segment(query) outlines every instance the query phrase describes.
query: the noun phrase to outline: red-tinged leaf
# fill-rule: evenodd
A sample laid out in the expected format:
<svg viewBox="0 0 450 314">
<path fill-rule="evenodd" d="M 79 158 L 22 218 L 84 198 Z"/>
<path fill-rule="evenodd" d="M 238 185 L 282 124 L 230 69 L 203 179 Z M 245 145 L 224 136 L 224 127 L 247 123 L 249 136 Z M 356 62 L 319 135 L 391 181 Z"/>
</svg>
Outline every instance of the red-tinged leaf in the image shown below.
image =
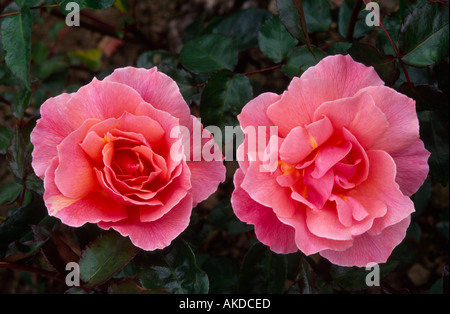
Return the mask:
<svg viewBox="0 0 450 314">
<path fill-rule="evenodd" d="M 49 264 L 61 275 L 66 274 L 66 264 L 67 264 L 61 257 L 58 251 L 58 247 L 55 245 L 54 241 L 48 241 L 42 246 L 41 251 L 43 255 Z"/>
<path fill-rule="evenodd" d="M 46 240 L 42 241 L 31 240 L 29 241 L 15 241 L 11 243 L 8 247 L 4 260 L 7 262 L 13 263 L 36 254 L 44 243 L 46 242 Z"/>
<path fill-rule="evenodd" d="M 422 85 L 412 86 L 407 83 L 403 83 L 398 89 L 398 91 L 416 100 L 416 106 L 419 111 L 428 110 L 440 112 L 449 116 L 448 94 L 445 93 L 438 89 L 434 86 L 430 85 Z"/>
<path fill-rule="evenodd" d="M 57 249 L 58 253 L 61 258 L 66 264 L 70 262 L 78 262 L 80 258 L 80 256 L 74 252 L 74 251 L 64 240 L 61 234 L 57 233 L 53 233 L 52 235 L 52 239 Z"/>
<path fill-rule="evenodd" d="M 126 279 L 119 282 L 113 282 L 108 288 L 108 293 L 111 294 L 168 294 L 170 293 L 165 291 L 159 290 L 147 289 L 140 286 L 133 280 L 131 279 Z"/>
<path fill-rule="evenodd" d="M 376 71 L 380 77 L 388 86 L 392 86 L 397 80 L 400 74 L 400 72 L 396 65 L 396 60 L 394 56 L 386 55 L 382 54 L 377 48 L 369 44 L 365 43 L 360 43 L 355 41 L 352 45 L 348 52 L 352 57 L 355 61 L 361 62 L 367 66 L 373 66 Z"/>
<path fill-rule="evenodd" d="M 16 240 L 21 238 L 25 235 L 31 231 L 30 226 L 31 225 L 39 223 L 47 214 L 47 211 L 43 202 L 39 200 L 34 200 L 33 202 L 27 205 L 15 210 L 13 214 L 0 224 L 0 257 L 5 253 L 7 248 L 10 243 Z"/>
</svg>

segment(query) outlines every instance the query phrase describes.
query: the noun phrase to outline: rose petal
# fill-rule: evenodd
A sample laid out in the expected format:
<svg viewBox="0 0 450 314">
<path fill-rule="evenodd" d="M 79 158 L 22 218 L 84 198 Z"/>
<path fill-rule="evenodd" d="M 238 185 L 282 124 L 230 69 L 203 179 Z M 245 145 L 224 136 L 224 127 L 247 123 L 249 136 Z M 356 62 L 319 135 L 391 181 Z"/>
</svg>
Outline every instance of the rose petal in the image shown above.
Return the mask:
<svg viewBox="0 0 450 314">
<path fill-rule="evenodd" d="M 262 126 L 271 127 L 273 124 L 266 114 L 267 108 L 279 100 L 282 96 L 272 93 L 263 93 L 253 99 L 244 106 L 241 112 L 237 117 L 240 123 L 241 128 L 244 129 L 249 126 L 257 127 Z"/>
<path fill-rule="evenodd" d="M 262 205 L 272 208 L 277 215 L 278 216 L 288 217 L 292 216 L 298 207 L 298 203 L 290 197 L 291 193 L 290 189 L 279 185 L 276 180 L 276 176 L 271 174 L 270 172 L 260 172 L 260 163 L 252 162 L 248 168 L 244 179 L 241 186 L 250 196 L 254 200 Z"/>
<path fill-rule="evenodd" d="M 169 113 L 180 120 L 181 125 L 188 125 L 190 117 L 190 109 L 182 96 L 175 81 L 165 74 L 158 71 L 156 67 L 148 69 L 129 67 L 125 67 L 123 68 L 117 69 L 110 75 L 103 80 L 107 82 L 117 82 L 129 86 L 139 93 L 144 100 L 155 108 Z"/>
<path fill-rule="evenodd" d="M 369 94 L 372 98 L 375 104 L 384 114 L 388 122 L 388 126 L 384 133 L 377 137 L 370 149 L 383 150 L 391 154 L 398 152 L 411 146 L 415 141 L 419 139 L 419 125 L 414 100 L 388 87 L 381 86 L 375 87 L 367 87 L 358 92 L 358 94 Z"/>
<path fill-rule="evenodd" d="M 333 134 L 333 127 L 330 121 L 327 117 L 323 117 L 323 118 L 304 127 L 299 126 L 292 129 L 284 140 L 279 152 L 281 160 L 287 163 L 295 166 L 305 158 L 313 151 L 323 144 Z"/>
<path fill-rule="evenodd" d="M 324 238 L 335 240 L 352 240 L 351 228 L 343 225 L 340 221 L 337 214 L 333 208 L 329 207 L 318 210 L 314 210 L 306 209 L 306 224 L 309 230 L 315 235 L 319 237 Z"/>
<path fill-rule="evenodd" d="M 130 87 L 126 85 L 113 82 L 103 81 L 99 81 L 94 78 L 92 82 L 80 88 L 72 97 L 68 102 L 65 109 L 67 116 L 70 117 L 69 122 L 71 126 L 75 129 L 81 126 L 85 120 L 92 118 L 103 120 L 110 118 L 120 118 L 125 112 L 134 113 L 138 105 L 143 102 L 142 97 L 134 90 Z"/>
<path fill-rule="evenodd" d="M 398 183 L 403 194 L 410 196 L 414 194 L 421 186 L 427 177 L 429 171 L 428 160 L 430 153 L 426 150 L 422 141 L 419 138 L 415 143 L 403 150 L 395 153 L 391 155 L 395 162 L 397 171 L 396 178 L 396 182 Z"/>
<path fill-rule="evenodd" d="M 80 128 L 73 132 L 64 139 L 58 147 L 59 164 L 55 172 L 55 183 L 63 195 L 72 198 L 79 198 L 84 196 L 99 189 L 99 186 L 91 163 L 88 156 L 84 151 L 80 145 L 91 127 L 99 122 L 99 120 L 93 119 L 89 119 L 84 122 Z"/>
<path fill-rule="evenodd" d="M 192 116 L 189 130 L 190 138 L 190 158 L 186 163 L 190 169 L 192 186 L 191 193 L 194 202 L 194 206 L 200 202 L 206 199 L 217 190 L 218 185 L 225 180 L 226 169 L 223 163 L 223 156 L 218 146 L 214 143 L 212 134 L 208 131 L 204 129 L 198 119 Z M 210 149 L 214 151 L 211 154 L 213 159 L 210 161 L 206 161 L 203 157 L 203 153 L 199 161 L 193 160 L 194 151 L 201 152 L 205 149 L 205 145 L 209 145 L 212 144 L 215 146 Z M 199 129 L 197 136 L 201 136 L 201 140 L 197 142 L 193 140 L 194 133 L 194 129 Z"/>
<path fill-rule="evenodd" d="M 350 195 L 358 199 L 367 210 L 372 202 L 373 205 L 375 199 L 382 202 L 387 206 L 387 211 L 385 215 L 379 218 L 375 219 L 372 227 L 369 231 L 370 234 L 375 235 L 380 233 L 387 227 L 395 224 L 403 220 L 414 212 L 414 205 L 410 198 L 404 195 L 400 190 L 398 185 L 395 181 L 396 167 L 392 157 L 384 151 L 367 151 L 370 165 L 369 175 L 366 181 L 365 181 L 350 192 Z M 362 200 L 359 196 L 367 197 L 367 201 Z"/>
<path fill-rule="evenodd" d="M 302 79 L 325 79 L 330 81 L 334 84 L 332 88 L 336 96 L 336 98 L 330 100 L 354 96 L 358 91 L 365 87 L 372 86 L 380 86 L 385 84 L 379 77 L 373 67 L 368 67 L 361 63 L 354 61 L 350 55 L 333 55 L 323 59 L 315 66 L 308 68 L 302 75 Z M 315 89 L 309 92 L 320 94 L 323 90 Z"/>
<path fill-rule="evenodd" d="M 99 222 L 98 225 L 100 228 L 107 229 L 112 228 L 124 236 L 128 236 L 133 244 L 145 250 L 151 251 L 152 250 L 165 248 L 188 226 L 192 209 L 192 199 L 190 195 L 185 195 L 187 196 L 183 199 L 166 214 L 156 221 L 148 222 L 141 222 L 140 219 L 139 212 L 132 209 L 128 211 L 128 218 L 117 222 Z"/>
<path fill-rule="evenodd" d="M 350 266 L 364 267 L 369 263 L 385 263 L 393 250 L 404 238 L 406 234 L 406 231 L 410 223 L 410 216 L 397 223 L 384 229 L 379 235 L 372 235 L 365 233 L 355 238 L 352 246 L 345 250 L 323 250 L 319 254 L 331 262 L 338 265 L 351 267 Z"/>
<path fill-rule="evenodd" d="M 293 228 L 282 223 L 279 220 L 271 208 L 266 207 L 254 201 L 241 187 L 242 182 L 244 179 L 244 173 L 239 169 L 235 172 L 234 179 L 234 183 L 235 189 L 232 194 L 231 203 L 236 216 L 241 220 L 249 224 L 253 224 L 254 226 L 255 233 L 259 241 L 270 247 L 271 250 L 280 254 L 286 254 L 296 252 L 297 248 L 294 240 L 295 236 L 295 232 Z"/>
<path fill-rule="evenodd" d="M 127 213 L 125 207 L 113 201 L 103 193 L 99 192 L 89 194 L 82 198 L 70 198 L 61 194 L 54 181 L 55 177 L 55 171 L 58 165 L 58 159 L 54 158 L 50 167 L 47 169 L 44 184 L 45 191 L 44 195 L 44 199 L 50 215 L 60 218 L 63 223 L 77 228 L 87 222 L 94 223 L 101 221 L 117 221 L 127 217 Z"/>
<path fill-rule="evenodd" d="M 189 167 L 185 164 L 181 164 L 179 168 L 180 170 L 180 175 L 176 176 L 168 185 L 158 191 L 157 190 L 156 198 L 162 202 L 162 205 L 153 206 L 149 206 L 143 205 L 139 206 L 140 218 L 141 222 L 147 222 L 154 221 L 159 219 L 173 209 L 188 193 L 191 188 Z"/>
<path fill-rule="evenodd" d="M 57 155 L 57 151 L 56 147 L 74 130 L 70 125 L 64 109 L 66 104 L 73 95 L 64 93 L 58 96 L 50 98 L 43 103 L 40 108 L 41 117 L 37 122 L 35 127 L 30 135 L 30 140 L 34 147 L 32 154 L 32 165 L 35 172 L 40 178 L 44 179 L 44 175 L 52 160 Z"/>
<path fill-rule="evenodd" d="M 267 110 L 267 115 L 272 123 L 279 127 L 280 136 L 285 137 L 294 127 L 308 125 L 314 122 L 314 111 L 323 103 L 337 98 L 336 91 L 334 87 L 334 82 L 327 79 L 305 79 L 294 77 L 289 86 L 288 90 L 283 93 L 280 100 L 269 106 Z"/>
<path fill-rule="evenodd" d="M 337 250 L 343 250 L 349 248 L 352 244 L 353 240 L 335 240 L 319 237 L 313 234 L 309 229 L 306 223 L 306 214 L 305 209 L 299 208 L 292 217 L 279 217 L 280 221 L 294 228 L 295 230 L 295 241 L 297 246 L 304 254 L 309 255 L 319 252 L 323 250 L 331 248 Z"/>
<path fill-rule="evenodd" d="M 367 149 L 371 147 L 381 135 L 385 133 L 389 125 L 385 115 L 376 105 L 371 96 L 367 93 L 361 93 L 354 97 L 341 99 L 330 102 L 325 102 L 315 111 L 314 118 L 319 119 L 326 115 L 329 118 L 335 129 L 339 131 L 344 127 L 352 133 L 363 147 Z"/>
<path fill-rule="evenodd" d="M 347 141 L 337 146 L 327 146 L 322 148 L 318 153 L 315 159 L 314 166 L 314 170 L 310 175 L 315 178 L 320 178 L 333 167 L 350 152 L 352 146 L 350 142 Z"/>
</svg>

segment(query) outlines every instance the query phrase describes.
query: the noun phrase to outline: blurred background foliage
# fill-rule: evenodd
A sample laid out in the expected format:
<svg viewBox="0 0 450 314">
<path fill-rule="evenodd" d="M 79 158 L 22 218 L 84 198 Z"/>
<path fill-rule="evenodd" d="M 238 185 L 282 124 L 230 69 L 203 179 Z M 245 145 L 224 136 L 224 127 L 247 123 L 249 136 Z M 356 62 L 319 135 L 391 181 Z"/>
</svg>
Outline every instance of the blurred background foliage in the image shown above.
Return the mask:
<svg viewBox="0 0 450 314">
<path fill-rule="evenodd" d="M 189 1 L 75 0 L 81 7 L 80 26 L 66 26 L 67 0 L 0 0 L 0 289 L 2 293 L 363 293 L 448 293 L 449 227 L 448 187 L 449 157 L 449 48 L 448 1 L 404 0 L 379 0 L 382 22 L 381 27 L 368 27 L 365 22 L 365 2 L 360 0 L 193 0 Z M 166 249 L 153 252 L 138 251 L 127 239 L 88 224 L 80 228 L 71 228 L 48 216 L 42 200 L 43 184 L 31 168 L 31 145 L 29 135 L 39 117 L 39 107 L 48 98 L 64 92 L 73 92 L 96 77 L 102 79 L 118 67 L 133 66 L 148 68 L 156 66 L 176 81 L 193 114 L 201 118 L 204 125 L 237 125 L 236 116 L 248 101 L 265 91 L 283 93 L 292 77 L 299 76 L 326 55 L 349 54 L 356 60 L 374 68 L 387 85 L 415 99 L 424 143 L 431 153 L 429 178 L 413 197 L 416 209 L 405 240 L 395 249 L 388 262 L 381 266 L 381 286 L 367 287 L 364 280 L 368 272 L 363 268 L 335 266 L 317 255 L 307 257 L 302 254 L 277 255 L 256 240 L 251 226 L 241 222 L 235 217 L 230 204 L 233 174 L 237 166 L 236 162 L 226 161 L 227 179 L 214 195 L 193 210 L 190 227 Z M 67 262 L 78 262 L 81 269 L 81 287 L 68 288 L 64 282 Z"/>
</svg>

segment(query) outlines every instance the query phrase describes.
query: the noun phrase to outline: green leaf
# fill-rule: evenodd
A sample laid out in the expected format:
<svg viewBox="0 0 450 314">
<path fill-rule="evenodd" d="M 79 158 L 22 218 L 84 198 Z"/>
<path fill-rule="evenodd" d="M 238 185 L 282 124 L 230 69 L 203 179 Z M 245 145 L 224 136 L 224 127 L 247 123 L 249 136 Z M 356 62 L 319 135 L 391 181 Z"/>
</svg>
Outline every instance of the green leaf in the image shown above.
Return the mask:
<svg viewBox="0 0 450 314">
<path fill-rule="evenodd" d="M 428 3 L 423 6 L 414 9 L 412 13 L 406 17 L 400 31 L 399 40 L 399 52 L 403 55 L 402 59 L 405 63 L 416 66 L 425 66 L 430 65 L 442 60 L 449 55 L 449 7 L 437 3 Z"/>
<path fill-rule="evenodd" d="M 348 54 L 348 50 L 352 45 L 352 43 L 348 42 L 337 42 L 326 48 L 326 53 L 329 55 L 333 55 L 340 54 L 344 55 Z"/>
<path fill-rule="evenodd" d="M 397 80 L 400 74 L 399 70 L 396 66 L 396 59 L 394 56 L 386 55 L 382 54 L 378 49 L 369 44 L 361 43 L 354 41 L 351 48 L 348 51 L 354 60 L 362 63 L 368 66 L 373 66 L 376 71 L 380 77 L 388 86 L 392 86 Z"/>
<path fill-rule="evenodd" d="M 258 36 L 259 46 L 262 52 L 271 60 L 276 63 L 280 62 L 285 58 L 288 53 L 298 42 L 295 38 L 292 37 L 281 22 L 278 16 L 273 16 L 271 19 L 267 20 L 261 28 Z"/>
<path fill-rule="evenodd" d="M 18 198 L 20 194 L 23 189 L 22 185 L 18 184 L 14 182 L 9 182 L 11 183 L 4 183 L 0 185 L 0 205 L 13 202 Z"/>
<path fill-rule="evenodd" d="M 7 150 L 10 145 L 13 134 L 14 133 L 12 129 L 6 126 L 2 125 L 0 125 L 0 154 L 5 154 Z"/>
<path fill-rule="evenodd" d="M 344 0 L 344 1 L 339 9 L 338 16 L 338 30 L 340 34 L 345 38 L 352 11 L 356 0 Z M 366 15 L 371 11 L 365 10 L 365 6 L 366 5 L 362 4 L 358 15 L 358 19 L 356 23 L 353 35 L 354 38 L 358 38 L 362 37 L 366 35 L 371 31 L 372 31 L 373 27 L 368 26 L 365 22 Z"/>
<path fill-rule="evenodd" d="M 30 190 L 35 192 L 38 194 L 43 195 L 44 193 L 44 188 L 42 179 L 36 176 L 35 172 L 28 174 L 25 182 L 26 184 L 27 190 Z"/>
<path fill-rule="evenodd" d="M 16 4 L 21 8 L 25 6 L 30 7 L 32 7 L 36 5 L 39 1 L 40 0 L 15 0 Z"/>
<path fill-rule="evenodd" d="M 335 265 L 331 265 L 330 274 L 333 279 L 333 286 L 337 289 L 341 289 L 341 288 L 353 290 L 357 290 L 367 288 L 366 282 L 366 278 L 370 271 L 363 267 L 344 267 Z M 383 264 L 379 264 L 380 272 L 380 279 L 382 279 L 386 276 L 398 266 L 399 262 L 397 261 L 389 261 Z"/>
<path fill-rule="evenodd" d="M 398 38 L 402 22 L 402 20 L 397 12 L 396 12 L 389 16 L 385 16 L 383 20 L 383 24 L 387 32 L 398 48 Z M 377 45 L 385 54 L 389 54 L 394 55 L 395 53 L 394 49 L 388 39 L 388 38 L 382 28 L 380 27 L 378 31 L 377 40 Z"/>
<path fill-rule="evenodd" d="M 214 27 L 212 31 L 213 33 L 222 34 L 232 37 L 237 41 L 239 50 L 242 51 L 251 47 L 257 46 L 258 42 L 257 38 L 258 36 L 258 31 L 265 21 L 273 15 L 269 12 L 259 8 L 253 8 L 251 9 L 241 10 L 234 13 L 219 22 L 216 27 Z"/>
<path fill-rule="evenodd" d="M 172 66 L 165 66 L 163 65 L 160 70 L 175 80 L 179 88 L 181 93 L 188 104 L 192 102 L 194 96 L 199 92 L 199 88 L 195 86 L 193 78 L 191 74 L 183 69 L 176 68 Z"/>
<path fill-rule="evenodd" d="M 14 115 L 18 120 L 21 120 L 24 116 L 25 109 L 29 106 L 31 97 L 31 91 L 27 89 L 23 88 L 21 88 L 15 96 L 13 101 L 12 104 L 11 108 Z"/>
<path fill-rule="evenodd" d="M 1 19 L 1 35 L 3 47 L 6 52 L 5 60 L 7 65 L 13 74 L 17 76 L 23 83 L 28 90 L 31 90 L 30 79 L 31 43 L 30 45 L 31 37 L 32 19 L 30 9 L 27 7 L 23 7 L 19 14 L 7 16 Z"/>
<path fill-rule="evenodd" d="M 134 246 L 129 239 L 122 236 L 116 232 L 106 232 L 89 244 L 83 253 L 80 259 L 80 271 L 81 279 L 85 282 L 84 287 L 92 288 L 106 281 L 119 271 L 135 256 L 139 249 Z"/>
<path fill-rule="evenodd" d="M 286 261 L 285 256 L 274 253 L 266 246 L 260 243 L 257 243 L 252 246 L 245 256 L 241 267 L 239 279 L 238 293 L 266 293 L 273 294 L 282 293 L 283 291 L 286 279 Z"/>
<path fill-rule="evenodd" d="M 234 213 L 233 209 L 230 202 L 230 198 L 223 198 L 211 211 L 209 215 L 209 221 L 213 228 L 222 230 L 226 232 L 227 234 L 232 235 L 241 234 L 253 230 L 253 226 L 239 220 Z"/>
<path fill-rule="evenodd" d="M 98 10 L 102 10 L 110 7 L 114 4 L 115 0 L 64 0 L 60 5 L 60 7 L 61 11 L 65 14 L 66 14 L 72 11 L 70 11 L 66 10 L 66 5 L 71 2 L 74 2 L 78 4 L 80 8 L 80 10 L 84 8 L 89 8 Z"/>
<path fill-rule="evenodd" d="M 29 232 L 31 231 L 30 225 L 38 224 L 41 220 L 47 216 L 47 211 L 43 201 L 41 199 L 37 199 L 29 204 L 17 209 L 4 221 L 0 225 L 0 255 L 1 257 L 8 246 L 11 242 L 21 238 Z"/>
<path fill-rule="evenodd" d="M 21 241 L 17 240 L 11 243 L 10 244 L 5 254 L 5 260 L 9 262 L 15 262 L 36 254 L 45 243 L 50 239 L 51 235 L 51 231 L 45 226 L 32 225 L 31 228 L 33 231 L 33 235 L 34 235 L 32 240 Z"/>
<path fill-rule="evenodd" d="M 301 41 L 301 42 L 305 42 L 305 37 L 300 23 L 300 19 L 298 11 L 294 4 L 292 0 L 277 0 L 277 7 L 279 14 L 280 19 L 290 34 L 295 38 Z"/>
<path fill-rule="evenodd" d="M 436 228 L 440 234 L 448 240 L 449 238 L 449 222 L 447 221 L 443 222 L 440 222 L 436 223 Z"/>
<path fill-rule="evenodd" d="M 298 271 L 295 280 L 298 286 L 300 294 L 317 294 L 318 292 L 316 285 L 315 275 L 313 270 L 311 266 L 308 262 L 303 255 L 300 258 Z"/>
<path fill-rule="evenodd" d="M 449 163 L 449 125 L 448 118 L 435 112 L 429 111 L 424 111 L 418 113 L 420 126 L 420 136 L 424 143 L 426 148 L 431 154 L 428 160 L 431 176 L 445 187 L 448 183 Z"/>
<path fill-rule="evenodd" d="M 141 67 L 144 68 L 149 69 L 155 66 L 168 65 L 172 66 L 176 66 L 178 62 L 177 57 L 171 54 L 165 50 L 151 50 L 153 51 L 148 51 L 141 54 L 138 58 L 136 63 L 137 67 Z"/>
<path fill-rule="evenodd" d="M 310 67 L 316 65 L 320 60 L 326 56 L 326 53 L 320 49 L 314 46 L 310 46 L 314 52 L 314 57 L 308 49 L 306 45 L 299 47 L 295 48 L 287 55 L 286 60 L 286 64 L 280 70 L 289 77 L 299 76 L 306 70 Z"/>
<path fill-rule="evenodd" d="M 428 292 L 430 294 L 441 294 L 443 293 L 442 288 L 442 278 L 438 278 L 430 288 Z"/>
<path fill-rule="evenodd" d="M 252 88 L 250 82 L 246 76 L 242 74 L 234 74 L 226 70 L 223 70 L 213 75 L 207 83 L 201 97 L 200 110 L 203 125 L 216 125 L 220 127 L 227 125 L 234 120 L 236 116 L 240 113 L 243 107 L 252 97 Z"/>
<path fill-rule="evenodd" d="M 227 294 L 235 293 L 237 285 L 238 279 L 239 268 L 236 260 L 229 258 L 225 257 L 221 257 L 207 256 L 200 266 L 207 273 L 210 283 L 209 294 Z"/>
<path fill-rule="evenodd" d="M 416 216 L 420 215 L 427 206 L 429 201 L 431 197 L 432 187 L 431 181 L 427 178 L 424 183 L 414 195 L 414 202 L 415 212 L 411 215 Z"/>
<path fill-rule="evenodd" d="M 155 290 L 162 290 L 177 294 L 208 294 L 209 286 L 208 278 L 205 272 L 199 269 L 196 263 L 195 256 L 187 243 L 177 238 L 170 246 L 161 251 L 145 252 L 136 262 L 139 268 L 138 273 L 138 278 L 142 287 Z"/>
<path fill-rule="evenodd" d="M 114 7 L 115 7 L 120 10 L 120 12 L 124 14 L 128 12 L 129 11 L 129 7 L 126 0 L 115 0 L 114 3 Z"/>
<path fill-rule="evenodd" d="M 325 32 L 329 29 L 332 22 L 331 9 L 328 0 L 304 0 L 302 1 L 307 27 L 308 33 L 321 32 Z"/>
<path fill-rule="evenodd" d="M 189 70 L 196 73 L 208 73 L 223 69 L 227 69 L 233 71 L 237 63 L 238 53 L 236 42 L 231 38 L 221 34 L 208 34 L 199 37 L 187 42 L 180 53 L 181 63 Z"/>
<path fill-rule="evenodd" d="M 448 94 L 444 93 L 432 85 L 416 85 L 411 86 L 411 84 L 405 83 L 398 88 L 398 91 L 412 98 L 416 101 L 416 107 L 418 111 L 422 111 L 427 110 L 438 112 L 447 116 L 449 116 Z M 416 74 L 416 73 L 409 71 L 411 80 Z M 419 72 L 423 77 L 427 74 Z"/>
<path fill-rule="evenodd" d="M 131 279 L 126 279 L 124 280 L 119 282 L 115 282 L 111 284 L 108 288 L 108 294 L 165 294 L 165 292 L 156 290 L 146 289 L 140 286 L 135 282 Z"/>
<path fill-rule="evenodd" d="M 91 49 L 89 50 L 78 50 L 71 52 L 67 54 L 69 58 L 74 58 L 79 60 L 83 62 L 90 70 L 95 71 L 99 71 L 101 67 L 101 63 L 102 51 L 99 49 Z"/>
<path fill-rule="evenodd" d="M 89 294 L 88 291 L 87 291 L 84 289 L 83 288 L 74 286 L 65 291 L 64 294 L 79 294 L 83 295 L 85 294 Z M 91 293 L 93 293 L 92 291 Z"/>
<path fill-rule="evenodd" d="M 7 151 L 7 158 L 9 166 L 12 172 L 16 178 L 23 179 L 29 171 L 30 167 L 30 160 L 31 154 L 28 150 L 22 133 L 18 127 L 14 131 L 10 146 Z"/>
<path fill-rule="evenodd" d="M 38 64 L 42 62 L 48 57 L 49 53 L 49 49 L 44 41 L 39 41 L 32 45 L 31 53 L 31 57 L 34 63 Z"/>
<path fill-rule="evenodd" d="M 51 76 L 52 74 L 61 72 L 66 70 L 69 66 L 69 64 L 63 60 L 64 59 L 60 56 L 54 56 L 44 62 L 37 64 L 33 67 L 33 74 L 37 77 L 41 79 L 45 79 Z"/>
<path fill-rule="evenodd" d="M 405 1 L 399 1 L 399 5 L 398 10 L 394 12 L 390 15 L 386 15 L 383 19 L 383 24 L 385 28 L 389 35 L 398 48 L 398 39 L 401 27 L 407 15 L 411 13 L 414 8 L 422 5 L 428 1 L 426 0 L 411 0 L 407 2 Z M 381 27 L 378 30 L 377 44 L 380 49 L 386 54 L 394 55 L 395 52 L 386 35 Z"/>
</svg>

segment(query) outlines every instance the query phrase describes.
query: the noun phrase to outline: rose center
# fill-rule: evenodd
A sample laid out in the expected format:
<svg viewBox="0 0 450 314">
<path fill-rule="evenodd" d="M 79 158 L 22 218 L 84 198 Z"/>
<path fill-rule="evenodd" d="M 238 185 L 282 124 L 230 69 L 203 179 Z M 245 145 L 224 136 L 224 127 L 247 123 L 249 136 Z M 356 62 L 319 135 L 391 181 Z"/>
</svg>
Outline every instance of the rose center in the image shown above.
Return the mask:
<svg viewBox="0 0 450 314">
<path fill-rule="evenodd" d="M 291 165 L 283 161 L 278 161 L 278 172 L 277 181 L 280 185 L 291 189 L 293 198 L 307 205 L 318 209 L 322 208 L 333 194 L 345 195 L 347 190 L 361 183 L 366 177 L 368 166 L 368 160 L 363 149 L 355 139 L 346 134 L 344 137 L 337 139 L 331 139 L 319 147 L 315 147 L 313 151 L 301 162 L 295 165 Z"/>
<path fill-rule="evenodd" d="M 143 165 L 138 156 L 135 152 L 128 150 L 120 150 L 115 152 L 112 162 L 112 166 L 114 170 L 117 174 L 124 175 L 140 175 L 142 171 Z"/>
</svg>

